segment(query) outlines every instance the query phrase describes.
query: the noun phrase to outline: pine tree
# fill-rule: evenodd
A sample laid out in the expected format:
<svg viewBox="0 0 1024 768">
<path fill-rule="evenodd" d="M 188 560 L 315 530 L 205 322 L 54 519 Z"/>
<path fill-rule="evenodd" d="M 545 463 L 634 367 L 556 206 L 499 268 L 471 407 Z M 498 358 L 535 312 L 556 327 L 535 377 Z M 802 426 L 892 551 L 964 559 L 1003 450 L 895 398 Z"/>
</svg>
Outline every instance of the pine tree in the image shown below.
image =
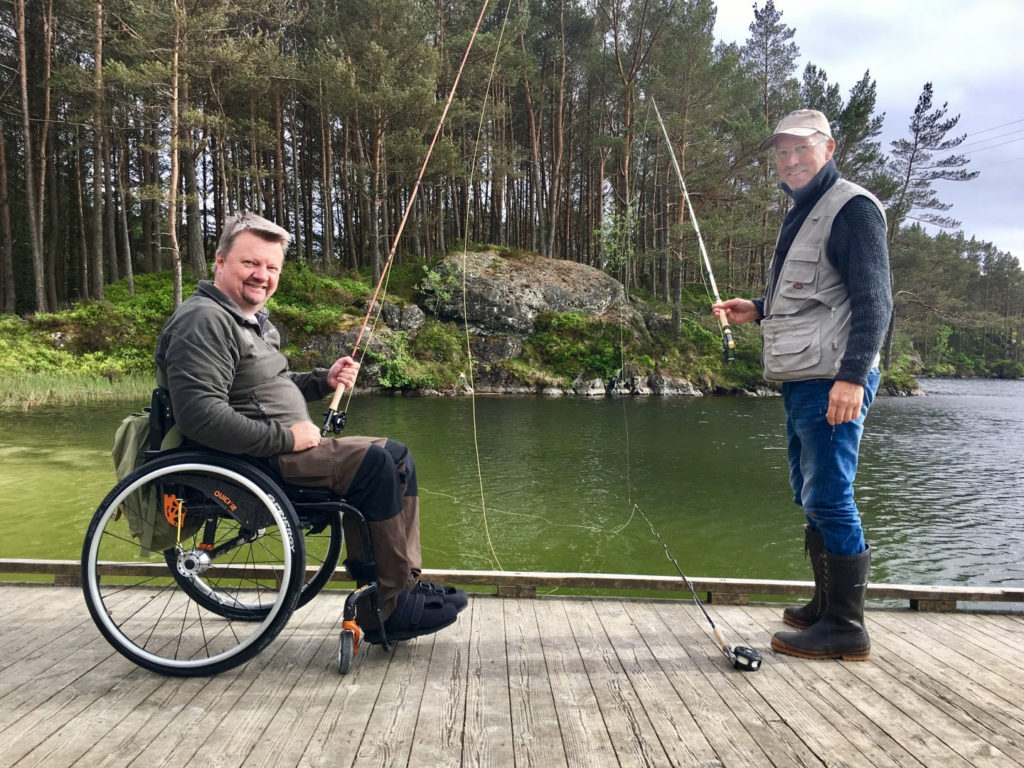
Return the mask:
<svg viewBox="0 0 1024 768">
<path fill-rule="evenodd" d="M 978 172 L 964 170 L 969 160 L 962 155 L 952 154 L 933 159 L 936 154 L 949 152 L 965 141 L 966 135 L 947 138 L 947 134 L 958 124 L 959 114 L 947 119 L 948 103 L 943 103 L 942 107 L 933 109 L 933 86 L 929 81 L 924 86 L 909 124 L 909 138 L 892 141 L 893 171 L 899 182 L 889 213 L 889 241 L 891 246 L 903 222 L 909 218 L 943 228 L 956 228 L 960 221 L 928 211 L 947 211 L 952 206 L 939 200 L 933 188 L 934 181 L 969 181 L 977 176 Z"/>
</svg>

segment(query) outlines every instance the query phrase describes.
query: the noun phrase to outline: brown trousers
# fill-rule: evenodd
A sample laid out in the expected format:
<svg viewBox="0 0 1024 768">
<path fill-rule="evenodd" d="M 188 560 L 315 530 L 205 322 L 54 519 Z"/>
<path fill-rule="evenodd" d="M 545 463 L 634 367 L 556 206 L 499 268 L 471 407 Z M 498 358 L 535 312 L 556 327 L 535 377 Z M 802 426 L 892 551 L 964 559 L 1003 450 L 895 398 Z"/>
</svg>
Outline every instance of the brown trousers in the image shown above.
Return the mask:
<svg viewBox="0 0 1024 768">
<path fill-rule="evenodd" d="M 373 553 L 376 560 L 382 612 L 385 619 L 393 612 L 399 593 L 415 586 L 422 568 L 419 523 L 419 505 L 414 463 L 408 450 L 402 443 L 386 438 L 353 436 L 322 440 L 319 446 L 302 452 L 278 455 L 277 460 L 281 478 L 293 485 L 328 488 L 359 509 L 368 520 Z M 348 559 L 361 564 L 365 559 L 355 521 L 347 516 L 343 521 Z"/>
</svg>

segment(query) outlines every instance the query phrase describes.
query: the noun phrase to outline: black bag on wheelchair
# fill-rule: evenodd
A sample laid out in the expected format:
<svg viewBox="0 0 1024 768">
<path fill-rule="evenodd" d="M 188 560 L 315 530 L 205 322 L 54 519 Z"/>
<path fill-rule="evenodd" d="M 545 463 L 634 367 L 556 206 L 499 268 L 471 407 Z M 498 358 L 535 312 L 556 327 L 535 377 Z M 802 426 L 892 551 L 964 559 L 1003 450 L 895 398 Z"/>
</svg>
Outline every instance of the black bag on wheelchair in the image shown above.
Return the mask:
<svg viewBox="0 0 1024 768">
<path fill-rule="evenodd" d="M 112 455 L 116 474 L 119 481 L 144 464 L 149 454 L 176 447 L 182 440 L 181 432 L 172 423 L 166 392 L 156 389 L 153 394 L 151 407 L 124 417 L 115 434 Z M 140 542 L 142 556 L 172 548 L 178 539 L 178 530 L 170 521 L 173 517 L 173 510 L 165 510 L 160 488 L 154 484 L 139 489 L 128 496 L 121 505 L 121 511 L 128 518 L 130 533 Z"/>
</svg>

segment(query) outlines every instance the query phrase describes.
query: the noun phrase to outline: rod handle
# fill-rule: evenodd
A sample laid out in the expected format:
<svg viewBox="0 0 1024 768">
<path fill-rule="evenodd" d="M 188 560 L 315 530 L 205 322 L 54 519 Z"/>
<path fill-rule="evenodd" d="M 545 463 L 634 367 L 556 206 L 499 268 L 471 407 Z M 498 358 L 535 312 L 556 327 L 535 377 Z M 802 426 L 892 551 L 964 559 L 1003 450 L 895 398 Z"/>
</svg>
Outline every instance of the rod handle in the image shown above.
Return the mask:
<svg viewBox="0 0 1024 768">
<path fill-rule="evenodd" d="M 338 418 L 338 409 L 341 398 L 345 390 L 344 384 L 339 383 L 333 396 L 320 431 L 322 437 L 326 437 L 332 433 L 340 434 L 344 426 L 344 413 Z"/>
<path fill-rule="evenodd" d="M 345 390 L 345 386 L 343 383 L 339 383 L 332 398 L 329 408 L 330 412 L 336 412 L 340 403 L 342 397 Z"/>
<path fill-rule="evenodd" d="M 730 654 L 730 647 L 726 641 L 724 636 L 720 629 L 716 626 L 712 628 L 714 636 L 721 649 L 725 652 L 728 657 Z"/>
<path fill-rule="evenodd" d="M 726 362 L 732 362 L 735 357 L 735 344 L 727 318 L 725 310 L 717 310 L 715 314 L 721 326 L 723 337 L 723 351 Z"/>
</svg>

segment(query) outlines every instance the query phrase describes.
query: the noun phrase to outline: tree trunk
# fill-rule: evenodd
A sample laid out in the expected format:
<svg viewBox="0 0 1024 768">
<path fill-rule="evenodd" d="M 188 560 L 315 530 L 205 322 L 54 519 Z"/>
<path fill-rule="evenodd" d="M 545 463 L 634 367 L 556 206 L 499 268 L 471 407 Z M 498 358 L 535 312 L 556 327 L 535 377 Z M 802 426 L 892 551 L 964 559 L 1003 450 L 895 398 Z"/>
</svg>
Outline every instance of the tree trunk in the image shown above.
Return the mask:
<svg viewBox="0 0 1024 768">
<path fill-rule="evenodd" d="M 285 177 L 284 154 L 283 108 L 281 98 L 280 87 L 275 86 L 274 95 L 275 138 L 273 179 L 274 189 L 275 220 L 286 228 L 288 219 L 284 203 L 284 181 Z"/>
<path fill-rule="evenodd" d="M 109 123 L 103 126 L 104 170 L 104 240 L 108 245 L 110 272 L 110 281 L 115 282 L 121 280 L 119 252 L 115 230 L 115 214 L 112 151 L 112 137 Z"/>
<path fill-rule="evenodd" d="M 130 230 L 128 220 L 128 200 L 126 196 L 124 180 L 128 173 L 128 163 L 127 140 L 123 139 L 121 143 L 117 176 L 118 196 L 120 202 L 119 211 L 119 217 L 121 230 L 122 250 L 121 249 L 122 267 L 129 293 L 134 296 L 134 270 L 132 260 Z"/>
<path fill-rule="evenodd" d="M 104 299 L 105 277 L 103 243 L 103 121 L 104 98 L 103 93 L 103 0 L 95 0 L 95 19 L 94 86 L 93 147 L 93 202 L 92 217 L 93 234 L 91 298 Z"/>
<path fill-rule="evenodd" d="M 323 84 L 321 79 L 318 85 L 319 89 L 321 142 L 322 149 L 321 174 L 323 215 L 322 233 L 323 231 L 322 256 L 325 266 L 333 262 L 334 250 L 333 203 L 333 162 L 330 120 L 327 111 L 323 96 Z"/>
<path fill-rule="evenodd" d="M 181 32 L 177 14 L 185 12 L 178 7 L 179 0 L 174 0 L 175 26 L 171 66 L 170 157 L 171 162 L 168 198 L 168 231 L 172 262 L 173 284 L 174 296 L 173 305 L 176 309 L 182 303 L 182 278 L 181 259 L 178 241 L 178 216 L 177 193 L 179 178 L 179 55 L 181 44 Z"/>
<path fill-rule="evenodd" d="M 44 258 L 41 240 L 39 222 L 41 213 L 37 207 L 38 200 L 36 190 L 34 169 L 36 162 L 31 127 L 31 118 L 28 91 L 28 64 L 25 25 L 25 0 L 13 0 L 18 52 L 24 140 L 25 144 L 25 173 L 27 210 L 29 221 L 31 255 L 35 288 L 35 308 L 37 312 L 45 312 L 49 310 L 46 299 Z"/>
<path fill-rule="evenodd" d="M 291 142 L 293 173 L 293 186 L 292 190 L 293 196 L 294 220 L 293 234 L 295 245 L 295 254 L 299 264 L 304 262 L 303 241 L 303 232 L 301 222 L 301 181 L 299 173 L 299 158 L 297 132 L 295 124 L 297 115 L 293 115 L 293 123 L 291 132 Z"/>
<path fill-rule="evenodd" d="M 88 295 L 90 280 L 90 260 L 87 239 L 87 226 L 84 206 L 85 192 L 83 177 L 84 162 L 81 151 L 83 144 L 81 129 L 76 126 L 75 133 L 76 142 L 75 161 L 76 205 L 78 217 L 79 278 L 80 295 L 84 296 Z"/>
<path fill-rule="evenodd" d="M 9 204 L 6 153 L 6 145 L 2 130 L 0 130 L 0 314 L 14 314 L 16 310 L 16 288 L 14 278 L 13 257 L 14 253 Z"/>
</svg>

